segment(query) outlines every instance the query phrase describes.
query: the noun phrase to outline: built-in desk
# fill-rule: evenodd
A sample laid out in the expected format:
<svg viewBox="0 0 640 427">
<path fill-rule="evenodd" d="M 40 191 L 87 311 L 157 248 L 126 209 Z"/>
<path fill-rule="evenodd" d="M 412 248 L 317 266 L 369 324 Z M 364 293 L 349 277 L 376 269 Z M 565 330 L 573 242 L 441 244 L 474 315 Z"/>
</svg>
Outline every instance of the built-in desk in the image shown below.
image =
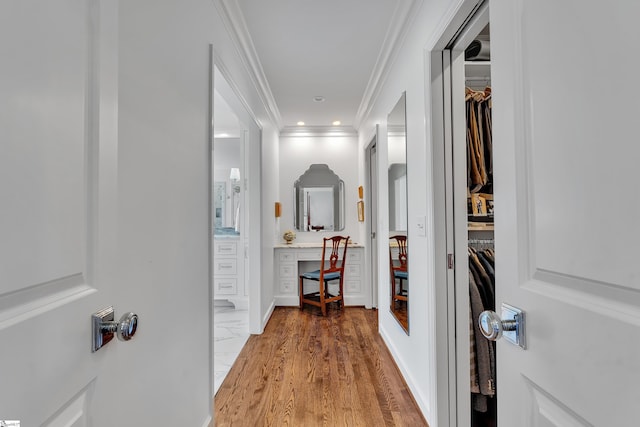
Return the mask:
<svg viewBox="0 0 640 427">
<path fill-rule="evenodd" d="M 274 297 L 276 306 L 299 306 L 298 282 L 300 273 L 319 269 L 322 253 L 322 245 L 314 243 L 294 243 L 277 245 L 274 249 L 275 271 L 275 282 Z M 347 260 L 345 266 L 344 289 L 344 297 L 345 305 L 358 306 L 370 306 L 370 291 L 369 286 L 365 286 L 364 275 L 364 246 L 352 242 L 347 249 Z"/>
</svg>

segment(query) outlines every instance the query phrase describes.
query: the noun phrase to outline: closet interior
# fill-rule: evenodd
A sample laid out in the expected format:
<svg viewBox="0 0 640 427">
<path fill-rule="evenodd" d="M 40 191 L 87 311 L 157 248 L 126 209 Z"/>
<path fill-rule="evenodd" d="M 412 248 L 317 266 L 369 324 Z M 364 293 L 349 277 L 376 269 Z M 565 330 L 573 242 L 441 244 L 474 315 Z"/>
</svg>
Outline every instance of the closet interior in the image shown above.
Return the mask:
<svg viewBox="0 0 640 427">
<path fill-rule="evenodd" d="M 483 338 L 476 321 L 483 310 L 495 310 L 495 273 L 494 224 L 492 119 L 491 112 L 492 99 L 489 25 L 487 25 L 465 49 L 465 86 L 467 177 L 467 225 L 469 280 L 469 315 L 471 410 L 471 427 L 496 427 L 496 361 L 495 342 Z"/>
</svg>

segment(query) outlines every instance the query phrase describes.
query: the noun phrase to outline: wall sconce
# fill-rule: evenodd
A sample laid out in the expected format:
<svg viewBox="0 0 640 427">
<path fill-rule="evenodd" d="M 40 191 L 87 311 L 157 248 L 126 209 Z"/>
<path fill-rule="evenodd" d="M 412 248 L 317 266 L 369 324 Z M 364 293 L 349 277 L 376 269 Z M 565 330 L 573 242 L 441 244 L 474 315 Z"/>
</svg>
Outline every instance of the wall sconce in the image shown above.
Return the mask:
<svg viewBox="0 0 640 427">
<path fill-rule="evenodd" d="M 239 187 L 238 182 L 240 179 L 240 173 L 239 168 L 231 168 L 230 173 L 230 179 L 232 183 L 232 188 L 235 193 L 239 193 L 240 191 L 240 185 Z"/>
<path fill-rule="evenodd" d="M 232 192 L 232 204 L 234 212 L 234 218 L 233 225 L 236 232 L 239 232 L 240 198 L 236 199 L 236 194 L 240 195 L 239 194 L 241 189 L 239 184 L 240 178 L 240 172 L 239 168 L 231 168 L 230 173 L 230 177 Z"/>
<path fill-rule="evenodd" d="M 364 222 L 364 202 L 365 201 L 361 200 L 357 202 L 357 206 L 358 220 L 360 222 Z"/>
</svg>

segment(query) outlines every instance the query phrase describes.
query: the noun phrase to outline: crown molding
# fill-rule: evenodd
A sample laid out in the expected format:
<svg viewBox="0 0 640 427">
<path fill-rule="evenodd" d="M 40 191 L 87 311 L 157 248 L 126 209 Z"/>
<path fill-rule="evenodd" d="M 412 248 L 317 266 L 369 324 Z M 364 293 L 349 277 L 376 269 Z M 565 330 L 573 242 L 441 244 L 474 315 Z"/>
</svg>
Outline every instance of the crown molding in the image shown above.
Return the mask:
<svg viewBox="0 0 640 427">
<path fill-rule="evenodd" d="M 358 134 L 355 128 L 348 126 L 285 126 L 280 133 L 280 137 L 357 137 Z"/>
<path fill-rule="evenodd" d="M 269 116 L 279 130 L 282 128 L 282 119 L 274 97 L 267 80 L 256 50 L 249 32 L 242 12 L 236 0 L 215 0 L 214 3 L 220 15 L 229 35 L 232 40 L 239 55 L 250 77 Z"/>
<path fill-rule="evenodd" d="M 364 120 L 370 113 L 373 106 L 379 95 L 383 85 L 393 64 L 418 9 L 422 4 L 424 0 L 400 0 L 397 5 L 374 67 L 371 74 L 362 99 L 354 120 L 354 128 L 358 129 Z"/>
<path fill-rule="evenodd" d="M 258 126 L 262 130 L 264 126 L 255 114 L 253 110 L 241 91 L 233 79 L 232 74 L 228 70 L 224 62 L 214 50 L 214 64 L 219 71 L 222 75 L 233 92 L 234 93 L 244 109 L 251 118 Z M 216 84 L 214 81 L 214 86 Z"/>
</svg>

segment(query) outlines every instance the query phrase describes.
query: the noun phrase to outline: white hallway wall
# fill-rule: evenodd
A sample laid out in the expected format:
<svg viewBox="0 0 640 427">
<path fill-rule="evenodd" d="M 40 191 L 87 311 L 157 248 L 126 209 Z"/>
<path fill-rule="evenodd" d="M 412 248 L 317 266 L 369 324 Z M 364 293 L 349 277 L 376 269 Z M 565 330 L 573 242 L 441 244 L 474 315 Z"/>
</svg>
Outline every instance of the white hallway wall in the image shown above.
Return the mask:
<svg viewBox="0 0 640 427">
<path fill-rule="evenodd" d="M 430 93 L 429 76 L 427 72 L 426 49 L 439 37 L 445 20 L 461 4 L 461 0 L 438 0 L 426 1 L 418 0 L 419 9 L 413 14 L 414 19 L 400 48 L 368 115 L 360 127 L 360 170 L 364 171 L 364 149 L 369 142 L 376 124 L 380 124 L 380 136 L 378 145 L 380 206 L 379 227 L 379 254 L 387 253 L 386 236 L 384 230 L 388 230 L 387 189 L 387 151 L 386 122 L 388 113 L 392 110 L 402 93 L 406 90 L 407 131 L 408 145 L 407 150 L 409 241 L 409 273 L 412 278 L 412 291 L 409 309 L 409 336 L 404 332 L 385 307 L 389 307 L 388 282 L 388 260 L 381 256 L 378 270 L 379 280 L 379 319 L 380 331 L 403 374 L 417 402 L 431 427 L 443 425 L 442 420 L 446 420 L 446 389 L 438 394 L 437 381 L 447 375 L 446 371 L 436 369 L 436 325 L 435 312 L 436 288 L 447 284 L 434 282 L 434 244 L 432 158 L 430 112 L 425 105 Z M 419 217 L 426 217 L 426 236 L 418 236 L 416 224 Z"/>
<path fill-rule="evenodd" d="M 180 2 L 164 0 L 137 0 L 119 3 L 119 161 L 120 165 L 119 200 L 120 215 L 127 216 L 127 228 L 120 230 L 119 236 L 122 255 L 132 274 L 122 278 L 129 286 L 127 299 L 134 308 L 138 299 L 153 297 L 157 305 L 166 308 L 166 317 L 181 312 L 182 319 L 191 326 L 185 331 L 181 325 L 163 318 L 143 317 L 146 325 L 164 325 L 147 331 L 163 345 L 155 360 L 130 361 L 132 368 L 144 373 L 157 384 L 158 395 L 152 407 L 131 406 L 128 410 L 149 414 L 168 423 L 199 426 L 206 422 L 211 412 L 211 374 L 209 298 L 209 168 L 209 44 L 213 44 L 217 61 L 232 77 L 234 87 L 261 124 L 263 136 L 262 153 L 277 168 L 277 133 L 222 21 L 215 0 L 187 0 Z M 262 294 L 261 315 L 265 310 L 272 285 L 267 279 L 266 292 Z M 273 237 L 275 223 L 265 220 L 262 232 Z M 277 199 L 277 190 L 267 189 L 262 196 Z M 184 348 L 190 348 L 189 365 L 184 364 Z M 262 265 L 274 265 L 268 259 Z M 167 337 L 171 337 L 171 345 L 166 345 Z"/>
<path fill-rule="evenodd" d="M 276 243 L 284 243 L 282 235 L 286 229 L 293 229 L 293 184 L 308 169 L 311 164 L 325 164 L 345 182 L 345 229 L 340 232 L 308 232 L 296 231 L 297 237 L 295 242 L 304 243 L 320 243 L 323 237 L 339 234 L 349 235 L 354 242 L 362 243 L 357 217 L 357 207 L 359 178 L 355 160 L 358 156 L 358 140 L 355 134 L 348 136 L 320 136 L 316 135 L 304 136 L 287 135 L 283 134 L 280 139 L 279 156 L 280 154 L 279 184 L 282 207 L 282 216 L 280 222 L 281 233 L 277 236 Z"/>
</svg>

